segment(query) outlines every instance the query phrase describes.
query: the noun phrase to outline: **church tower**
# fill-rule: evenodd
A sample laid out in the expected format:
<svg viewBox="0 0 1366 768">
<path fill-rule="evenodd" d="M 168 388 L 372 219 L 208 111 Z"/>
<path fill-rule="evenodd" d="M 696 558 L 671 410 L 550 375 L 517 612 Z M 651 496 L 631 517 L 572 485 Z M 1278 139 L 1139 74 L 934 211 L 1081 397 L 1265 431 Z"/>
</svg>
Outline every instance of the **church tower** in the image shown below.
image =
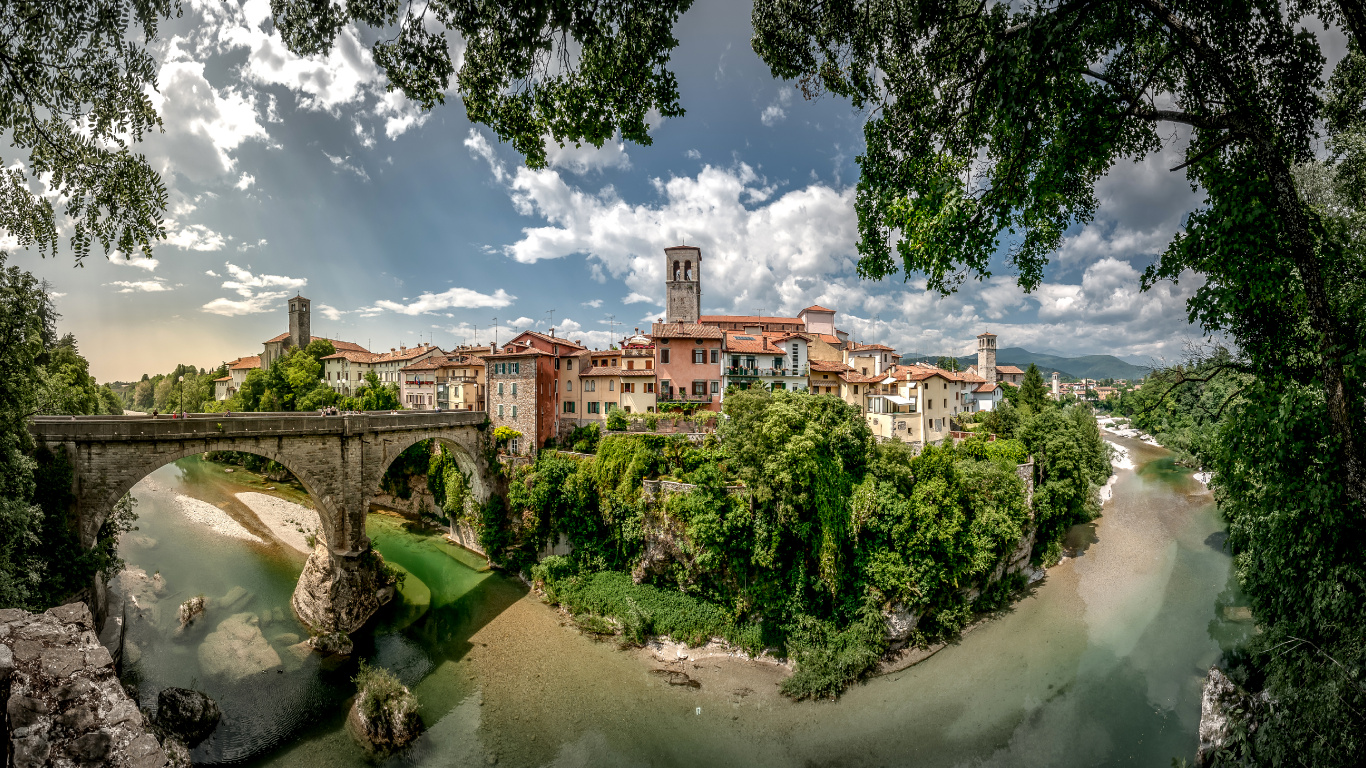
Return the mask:
<svg viewBox="0 0 1366 768">
<path fill-rule="evenodd" d="M 310 300 L 299 295 L 289 300 L 289 346 L 302 349 L 312 341 L 311 328 L 311 321 Z"/>
<path fill-rule="evenodd" d="M 977 336 L 978 344 L 978 362 L 976 368 L 977 375 L 985 379 L 988 384 L 993 385 L 997 383 L 996 364 L 996 351 L 997 337 L 989 332 L 985 332 Z"/>
<path fill-rule="evenodd" d="M 692 246 L 673 246 L 665 249 L 666 265 L 666 322 L 695 324 L 699 322 L 701 289 L 700 288 L 700 249 Z"/>
</svg>

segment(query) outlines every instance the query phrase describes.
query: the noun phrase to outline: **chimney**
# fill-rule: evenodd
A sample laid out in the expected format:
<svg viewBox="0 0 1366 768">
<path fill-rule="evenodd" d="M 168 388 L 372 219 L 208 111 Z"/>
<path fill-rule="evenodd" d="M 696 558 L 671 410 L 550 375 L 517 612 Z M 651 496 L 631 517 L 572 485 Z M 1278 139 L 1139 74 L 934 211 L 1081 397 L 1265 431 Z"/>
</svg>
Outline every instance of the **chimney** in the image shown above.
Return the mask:
<svg viewBox="0 0 1366 768">
<path fill-rule="evenodd" d="M 550 327 L 549 330 L 550 335 L 553 339 L 555 336 L 555 327 Z"/>
</svg>

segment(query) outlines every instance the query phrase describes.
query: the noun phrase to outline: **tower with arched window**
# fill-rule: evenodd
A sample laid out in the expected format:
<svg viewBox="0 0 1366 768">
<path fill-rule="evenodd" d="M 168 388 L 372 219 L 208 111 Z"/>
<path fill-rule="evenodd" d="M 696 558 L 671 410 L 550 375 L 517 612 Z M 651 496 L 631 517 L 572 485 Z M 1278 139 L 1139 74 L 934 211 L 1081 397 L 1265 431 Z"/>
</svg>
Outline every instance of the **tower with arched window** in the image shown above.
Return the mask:
<svg viewBox="0 0 1366 768">
<path fill-rule="evenodd" d="M 665 249 L 666 267 L 666 323 L 699 323 L 700 309 L 700 279 L 701 256 L 699 248 L 692 246 L 673 246 Z"/>
</svg>

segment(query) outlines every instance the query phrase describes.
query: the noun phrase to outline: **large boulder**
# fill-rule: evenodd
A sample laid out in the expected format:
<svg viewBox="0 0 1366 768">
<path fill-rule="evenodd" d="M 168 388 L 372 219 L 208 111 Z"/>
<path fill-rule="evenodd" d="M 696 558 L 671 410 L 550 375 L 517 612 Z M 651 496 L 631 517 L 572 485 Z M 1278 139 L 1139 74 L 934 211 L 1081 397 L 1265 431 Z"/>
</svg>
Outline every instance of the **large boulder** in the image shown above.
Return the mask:
<svg viewBox="0 0 1366 768">
<path fill-rule="evenodd" d="M 172 687 L 158 692 L 157 725 L 165 731 L 178 737 L 191 747 L 201 742 L 211 734 L 221 720 L 221 713 L 215 701 L 203 693 L 189 689 Z"/>
<path fill-rule="evenodd" d="M 234 681 L 280 667 L 283 663 L 278 653 L 265 638 L 259 626 L 259 619 L 254 613 L 243 612 L 229 617 L 219 624 L 214 632 L 210 633 L 199 646 L 198 656 L 201 668 L 208 675 L 222 677 Z"/>
<path fill-rule="evenodd" d="M 883 610 L 883 615 L 887 639 L 893 647 L 903 646 L 909 639 L 922 616 L 900 603 L 894 603 Z"/>
<path fill-rule="evenodd" d="M 376 754 L 387 754 L 404 747 L 422 733 L 423 725 L 418 710 L 417 698 L 388 670 L 363 664 L 356 680 L 360 689 L 348 715 L 348 728 L 366 750 Z"/>
<path fill-rule="evenodd" d="M 8 754 L 7 765 L 13 768 L 35 768 L 39 766 L 94 765 L 122 768 L 162 768 L 168 762 L 160 742 L 148 729 L 136 703 L 129 698 L 115 674 L 112 656 L 95 635 L 93 618 L 84 603 L 75 603 L 35 615 L 18 609 L 0 609 L 0 708 L 5 714 L 0 732 L 0 755 Z"/>
<path fill-rule="evenodd" d="M 315 633 L 351 633 L 361 628 L 380 608 L 379 592 L 392 583 L 385 573 L 382 557 L 371 548 L 355 555 L 340 555 L 331 551 L 324 542 L 319 541 L 307 561 L 292 598 L 292 605 L 299 619 Z"/>
</svg>

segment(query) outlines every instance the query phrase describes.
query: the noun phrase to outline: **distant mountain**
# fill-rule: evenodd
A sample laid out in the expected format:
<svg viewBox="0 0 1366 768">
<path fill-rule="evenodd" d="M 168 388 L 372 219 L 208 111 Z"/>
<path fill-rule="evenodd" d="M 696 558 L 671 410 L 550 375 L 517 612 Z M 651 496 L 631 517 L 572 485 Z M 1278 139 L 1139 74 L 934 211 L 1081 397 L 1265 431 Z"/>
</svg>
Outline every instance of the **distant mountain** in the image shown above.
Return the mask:
<svg viewBox="0 0 1366 768">
<path fill-rule="evenodd" d="M 1071 357 L 1055 354 L 1031 352 L 1022 348 L 1014 347 L 997 350 L 997 365 L 1012 365 L 1025 369 L 1033 362 L 1047 379 L 1053 371 L 1058 371 L 1062 376 L 1077 379 L 1085 378 L 1096 379 L 1110 378 L 1136 380 L 1148 374 L 1151 368 L 1126 362 L 1112 355 L 1094 355 Z M 908 363 L 918 360 L 934 361 L 938 356 L 908 355 L 902 358 L 903 362 Z M 973 354 L 958 358 L 963 368 L 976 364 L 978 358 Z"/>
</svg>

